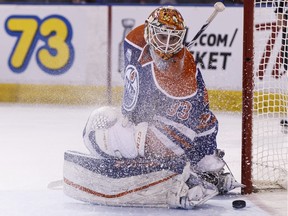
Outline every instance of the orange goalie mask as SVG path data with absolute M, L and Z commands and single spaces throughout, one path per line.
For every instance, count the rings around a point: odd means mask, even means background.
M 184 24 L 184 20 L 182 16 L 178 10 L 171 6 L 164 6 L 166 7 L 161 7 L 153 11 L 147 19 L 146 21 L 145 32 L 144 36 L 147 43 L 154 48 L 155 52 L 162 58 L 166 60 L 170 58 L 175 54 L 179 52 L 183 47 L 183 41 L 186 33 L 186 29 Z

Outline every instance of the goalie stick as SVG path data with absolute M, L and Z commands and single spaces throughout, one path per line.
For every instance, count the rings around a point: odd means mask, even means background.
M 191 41 L 186 45 L 188 49 L 189 50 L 191 46 L 193 46 L 196 41 L 199 37 L 207 28 L 210 23 L 211 23 L 218 13 L 218 12 L 222 12 L 225 8 L 224 4 L 221 2 L 216 2 L 214 5 L 214 10 L 212 14 L 210 16 L 206 21 L 206 22 L 201 28 Z

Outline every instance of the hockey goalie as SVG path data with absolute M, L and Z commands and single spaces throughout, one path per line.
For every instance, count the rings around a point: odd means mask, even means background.
M 224 153 L 217 149 L 216 137 L 218 129 L 218 122 L 214 114 L 210 111 L 207 91 L 199 69 L 197 69 L 192 55 L 183 44 L 186 30 L 182 16 L 174 7 L 166 6 L 155 9 L 143 25 L 138 26 L 127 35 L 124 42 L 124 53 L 125 59 L 123 76 L 124 80 L 124 90 L 122 108 L 108 107 L 97 108 L 90 116 L 83 132 L 84 143 L 91 154 L 86 154 L 70 151 L 65 152 L 64 161 L 64 192 L 69 196 L 79 200 L 100 205 L 123 206 L 140 206 L 178 208 L 191 209 L 202 204 L 218 194 L 222 194 L 242 185 L 236 182 L 232 174 L 224 172 L 225 163 L 223 159 Z

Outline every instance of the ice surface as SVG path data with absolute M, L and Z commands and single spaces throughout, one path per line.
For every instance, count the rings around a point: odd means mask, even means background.
M 183 216 L 196 214 L 200 216 L 205 215 L 249 215 L 258 216 L 273 215 L 287 216 L 287 191 L 259 193 L 245 196 L 240 195 L 238 189 L 225 196 L 217 196 L 199 208 L 190 211 L 170 209 L 112 207 L 91 205 L 74 200 L 64 195 L 61 190 L 48 190 L 47 185 L 51 182 L 62 178 L 63 155 L 65 150 L 74 150 L 88 153 L 82 142 L 82 131 L 89 115 L 95 107 L 52 106 L 0 104 L 0 215 L 7 216 L 79 216 L 91 215 L 95 216 L 132 215 L 164 215 Z M 217 139 L 219 148 L 224 149 L 226 153 L 225 158 L 236 178 L 240 181 L 241 137 L 241 114 L 216 113 L 220 123 L 219 134 Z M 247 203 L 247 208 L 235 210 L 231 207 L 234 199 L 244 199 Z

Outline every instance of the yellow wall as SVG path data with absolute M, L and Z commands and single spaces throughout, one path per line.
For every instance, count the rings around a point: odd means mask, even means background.
M 105 103 L 107 99 L 106 94 L 106 87 L 83 86 L 49 85 L 41 85 L 19 84 L 0 84 L 0 102 L 26 103 L 52 104 L 86 104 Z
M 25 103 L 53 104 L 73 104 L 77 105 L 94 104 L 108 104 L 108 95 L 106 87 L 84 86 L 48 85 L 39 85 L 17 84 L 0 84 L 0 102 Z M 209 93 L 210 103 L 211 109 L 215 110 L 236 111 L 241 111 L 241 92 L 235 91 L 230 91 L 210 90 Z M 112 104 L 119 105 L 121 101 L 122 95 L 122 87 L 114 87 L 111 94 L 112 96 Z
M 101 105 L 102 104 L 108 104 L 109 102 L 107 98 L 109 94 L 105 86 L 98 87 L 92 86 L 78 86 L 56 85 L 41 85 L 19 84 L 0 84 L 0 102 L 23 103 L 52 104 L 86 105 L 93 104 Z M 223 111 L 242 112 L 242 91 L 214 90 L 208 90 L 211 110 Z M 256 93 L 254 95 L 254 109 L 261 113 L 274 112 L 287 112 L 287 95 Z M 113 105 L 120 105 L 122 97 L 122 93 L 123 89 L 120 87 L 113 87 L 111 94 L 112 96 L 111 101 Z

